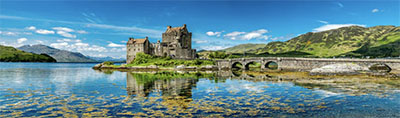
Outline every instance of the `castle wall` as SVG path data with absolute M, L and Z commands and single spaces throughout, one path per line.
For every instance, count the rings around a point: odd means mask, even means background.
M 133 61 L 136 56 L 137 53 L 142 52 L 147 53 L 145 54 L 150 54 L 151 50 L 150 52 L 151 48 L 150 50 L 150 44 L 147 40 L 145 43 L 133 44 L 127 44 L 127 63 L 129 64 Z

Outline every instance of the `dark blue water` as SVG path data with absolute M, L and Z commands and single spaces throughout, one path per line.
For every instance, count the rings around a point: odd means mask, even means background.
M 322 85 L 305 84 L 298 81 L 284 81 L 269 79 L 224 77 L 212 72 L 140 72 L 96 71 L 90 68 L 96 63 L 0 63 L 0 117 L 52 117 L 56 116 L 63 117 L 105 117 L 109 116 L 124 117 L 131 117 L 135 116 L 142 117 L 400 117 L 400 92 L 399 85 L 376 83 L 361 83 L 367 87 L 354 86 L 361 84 L 356 81 L 352 83 L 326 83 Z M 395 82 L 400 80 L 390 80 Z

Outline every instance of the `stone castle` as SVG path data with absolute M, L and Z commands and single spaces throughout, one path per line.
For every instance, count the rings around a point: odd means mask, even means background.
M 161 43 L 159 39 L 156 43 L 150 43 L 148 37 L 147 37 L 143 39 L 139 39 L 129 38 L 128 42 L 127 43 L 127 64 L 129 64 L 134 60 L 137 53 L 141 52 L 152 55 L 157 56 L 162 56 L 166 57 L 168 56 L 175 59 L 194 59 L 196 54 L 196 50 L 191 47 L 192 46 L 191 41 L 192 33 L 187 30 L 187 27 L 185 23 L 182 27 L 174 27 L 168 26 L 166 31 L 162 34 L 162 41 Z

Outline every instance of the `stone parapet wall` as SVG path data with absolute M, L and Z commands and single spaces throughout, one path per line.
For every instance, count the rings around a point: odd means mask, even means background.
M 290 70 L 307 71 L 312 69 L 321 67 L 326 65 L 344 63 L 353 63 L 357 64 L 361 66 L 369 67 L 375 64 L 384 64 L 390 67 L 391 69 L 396 70 L 400 70 L 400 59 L 359 59 L 337 58 L 304 58 L 284 57 L 256 57 L 252 58 L 240 58 L 232 59 L 220 60 L 216 60 L 218 68 L 223 69 L 231 69 L 233 64 L 236 63 L 241 63 L 244 69 L 247 64 L 248 64 L 252 62 L 262 63 L 262 69 L 266 69 L 265 66 L 268 62 L 274 62 L 278 64 L 278 69 L 283 70 Z

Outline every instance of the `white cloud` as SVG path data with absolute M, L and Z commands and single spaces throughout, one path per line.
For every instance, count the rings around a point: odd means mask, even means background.
M 76 46 L 81 46 L 86 47 L 90 45 L 86 43 L 84 43 L 78 42 L 80 43 L 75 43 Z
M 313 29 L 313 32 L 318 32 L 325 31 L 333 29 L 337 29 L 342 27 L 357 26 L 365 27 L 367 25 L 355 24 L 326 24 L 328 25 L 324 25 L 320 27 Z
M 57 31 L 57 35 L 58 34 L 65 37 L 70 38 L 76 38 L 76 35 L 71 34 L 65 31 L 63 31 L 59 30 L 61 31 Z
M 26 27 L 26 29 L 31 30 L 36 30 L 36 27 L 32 26 L 28 27 Z
M 223 36 L 229 37 L 232 37 L 240 35 L 245 33 L 247 32 L 239 32 L 235 31 L 235 32 L 228 33 Z
M 209 41 L 205 40 L 195 40 L 194 42 L 198 44 L 203 43 L 207 43 Z
M 111 47 L 125 47 L 125 45 L 117 44 L 110 42 L 112 43 L 110 43 L 106 46 Z
M 56 32 L 49 30 L 39 29 L 35 31 L 37 32 L 35 33 L 42 34 L 53 34 Z
M 122 48 L 111 48 L 110 52 L 125 52 L 126 51 L 126 47 Z
M 294 35 L 293 34 L 289 34 L 285 36 L 274 37 L 270 39 L 274 41 L 281 40 L 288 40 L 294 37 Z M 299 36 L 298 34 L 297 36 Z M 300 33 L 300 35 L 301 35 L 301 34 Z
M 200 49 L 207 50 L 220 50 L 230 47 L 228 46 L 201 46 Z
M 138 34 L 142 34 L 154 36 L 156 38 L 160 38 L 162 33 L 164 32 L 164 29 L 160 30 L 156 29 L 143 28 L 139 27 L 131 27 L 121 26 L 102 24 L 91 23 L 81 22 L 64 21 L 60 20 L 42 19 L 38 19 L 26 17 L 14 16 L 0 15 L 0 19 L 8 19 L 21 20 L 38 21 L 56 23 L 70 24 L 79 25 L 84 25 L 87 27 L 97 28 L 102 29 L 110 29 L 118 32 L 125 31 L 129 31 L 125 33 L 134 34 L 132 33 Z
M 70 51 L 79 52 L 107 52 L 109 51 L 105 48 L 100 46 L 95 45 L 91 45 L 87 43 L 77 42 L 79 43 L 71 43 L 71 44 L 66 42 L 62 42 L 60 43 L 54 43 L 50 44 L 50 46 L 56 48 Z
M 64 38 L 66 39 L 57 40 L 57 42 L 70 42 L 75 43 L 73 42 L 78 43 L 82 41 L 78 39 L 76 40 L 68 39 Z
M 262 35 L 268 32 L 268 31 L 264 29 L 259 29 L 261 30 L 253 31 L 252 32 L 245 34 L 246 35 L 242 36 L 242 39 L 248 40 L 252 39 L 259 38 L 267 40 L 268 38 L 268 36 L 266 36 Z
M 50 44 L 50 46 L 56 48 L 60 49 L 65 48 L 63 47 L 70 45 L 66 42 L 61 42 L 63 43 L 54 43 Z
M 318 20 L 318 22 L 325 24 L 329 24 L 329 22 L 321 20 Z
M 209 31 L 205 33 L 209 36 L 215 36 L 220 37 L 222 32 L 215 32 Z
M 103 29 L 109 29 L 119 31 L 128 31 L 133 32 L 139 34 L 143 34 L 150 35 L 156 37 L 161 37 L 161 34 L 165 31 L 161 30 L 157 30 L 144 28 L 134 27 L 115 26 L 115 25 L 98 24 L 86 24 L 86 27 L 91 27 Z
M 36 43 L 40 44 L 44 44 L 44 42 L 40 40 L 36 40 Z
M 370 12 L 375 13 L 380 11 L 380 10 L 376 8 L 374 9 Z
M 268 30 L 264 29 L 260 29 L 258 30 L 253 31 L 246 33 L 248 32 L 239 32 L 237 31 L 229 33 L 224 35 L 224 37 L 232 40 L 245 40 L 258 39 L 262 39 L 266 40 L 270 37 L 264 34 L 268 33 Z
M 18 44 L 19 43 L 22 43 L 28 40 L 27 38 L 21 38 L 17 39 Z
M 0 35 L 13 36 L 18 36 L 22 34 L 23 35 L 29 35 L 33 34 L 29 32 L 25 32 L 11 31 L 0 31 Z
M 77 33 L 81 34 L 85 34 L 89 33 L 83 30 L 79 30 L 75 32 L 77 32 Z
M 0 34 L 11 36 L 17 36 L 18 33 L 16 32 L 3 32 Z
M 52 29 L 54 30 L 68 32 L 74 32 L 74 30 L 70 28 L 64 27 L 53 27 Z

